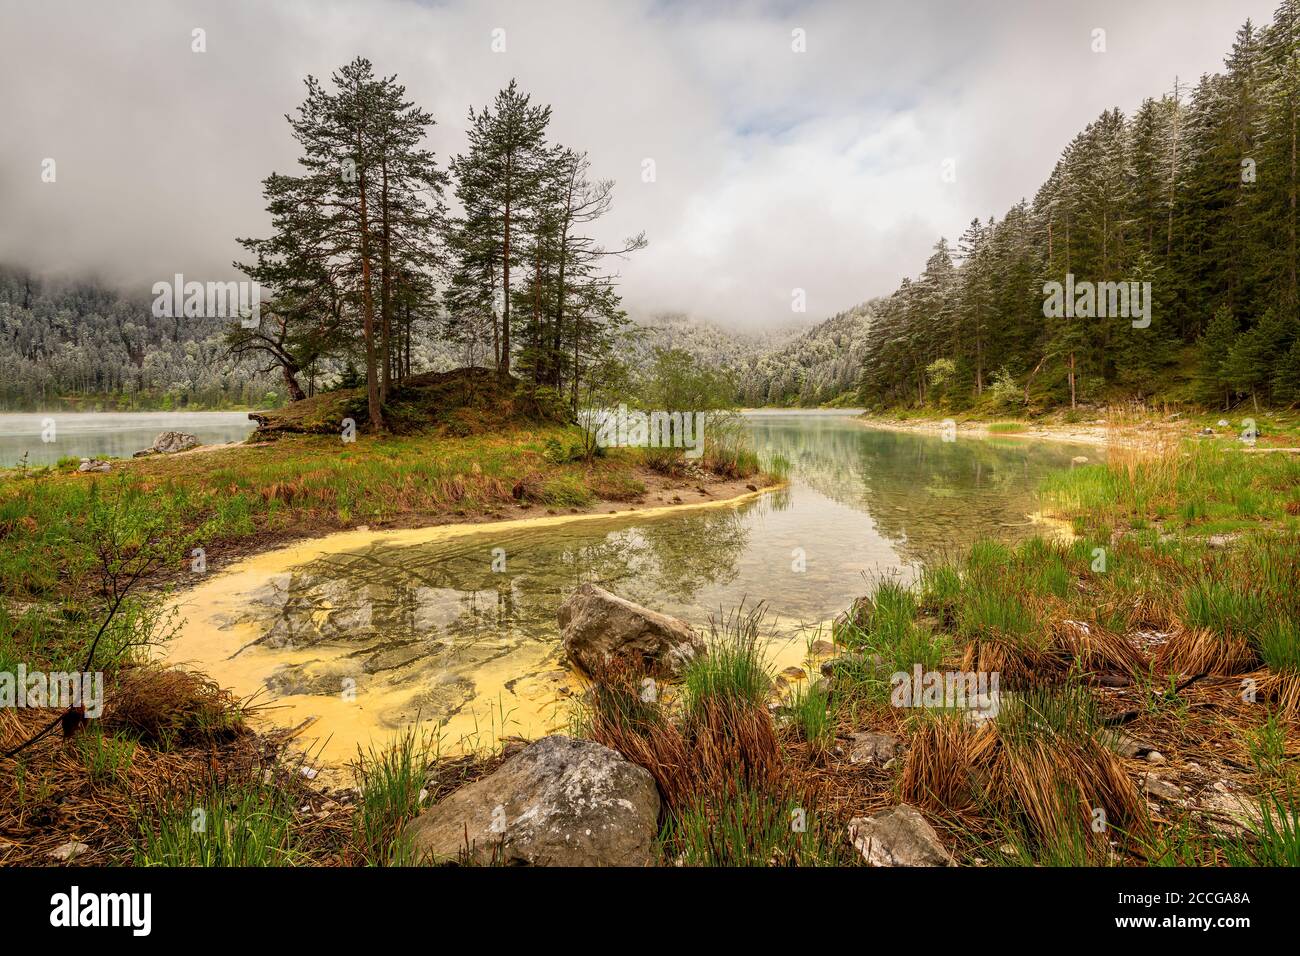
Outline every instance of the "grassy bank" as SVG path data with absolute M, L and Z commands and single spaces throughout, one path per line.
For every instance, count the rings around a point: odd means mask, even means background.
M 1300 458 L 1251 452 L 1232 442 L 1198 439 L 1151 449 L 1112 449 L 1105 464 L 1079 466 L 1048 480 L 1043 509 L 1073 522 L 1075 541 L 1030 540 L 1012 548 L 990 540 L 925 569 L 914 587 L 886 577 L 808 644 L 807 681 L 770 671 L 762 612 L 741 610 L 713 624 L 710 655 L 695 662 L 679 687 L 647 703 L 636 673 L 608 673 L 574 713 L 574 731 L 617 749 L 653 774 L 664 802 L 657 857 L 663 865 L 858 865 L 863 858 L 844 836 L 849 822 L 905 802 L 921 810 L 961 865 L 1293 865 L 1300 860 Z M 441 760 L 436 745 L 409 734 L 357 757 L 353 789 L 327 790 L 305 776 L 290 732 L 270 737 L 247 733 L 247 709 L 198 677 L 133 666 L 133 641 L 166 633 L 145 599 L 119 615 L 106 638 L 126 705 L 68 741 L 51 738 L 3 764 L 14 780 L 0 806 L 7 833 L 30 832 L 31 841 L 0 848 L 8 862 L 48 862 L 43 854 L 73 838 L 88 845 L 82 862 L 199 865 L 382 865 L 412 861 L 397 834 L 419 810 L 500 765 L 500 752 Z M 609 479 L 637 480 L 636 459 L 613 454 L 590 464 L 555 452 L 567 439 L 564 429 L 438 441 L 435 466 L 420 439 L 361 439 L 345 459 L 326 457 L 320 436 L 230 451 L 225 468 L 200 471 L 179 458 L 134 461 L 118 475 L 33 477 L 7 501 L 70 501 L 83 508 L 5 569 L 6 586 L 23 588 L 4 602 L 9 664 L 44 652 L 50 660 L 77 661 L 97 623 L 96 564 L 37 574 L 47 556 L 95 553 L 91 540 L 110 540 L 125 562 L 159 534 L 188 547 L 222 500 L 256 497 L 241 520 L 247 535 L 339 522 L 338 483 L 358 489 L 348 521 L 399 521 L 398 502 L 484 513 L 519 505 L 514 486 L 528 472 L 540 475 L 523 503 L 541 509 L 567 506 L 544 495 L 550 480 L 595 493 Z M 922 671 L 999 675 L 997 712 L 973 712 L 959 700 L 899 707 L 893 675 Z M 9 536 L 37 536 L 60 509 L 4 512 Z M 2 739 L 20 740 L 45 714 L 0 713 Z M 249 493 L 285 482 L 301 483 L 291 495 Z M 209 823 L 201 833 L 189 828 L 196 808 Z M 201 520 L 177 520 L 199 499 Z M 132 485 L 126 499 L 106 492 Z
M 722 428 L 708 438 L 703 456 L 694 462 L 637 449 L 586 450 L 577 427 L 534 421 L 463 436 L 439 429 L 342 441 L 339 435 L 280 431 L 273 441 L 112 462 L 109 473 L 78 473 L 75 463 L 0 473 L 0 672 L 101 671 L 105 682 L 105 712 L 97 720 L 60 722 L 60 709 L 0 708 L 0 863 L 51 863 L 50 851 L 71 846 L 82 863 L 287 864 L 388 862 L 384 820 L 410 809 L 410 783 L 432 758 L 426 747 L 402 757 L 398 750 L 357 755 L 356 790 L 330 791 L 311 782 L 291 734 L 253 734 L 249 717 L 258 702 L 237 701 L 201 676 L 151 665 L 149 647 L 166 641 L 175 622 L 161 612 L 165 592 L 248 554 L 294 540 L 364 525 L 374 528 L 482 521 L 513 516 L 668 503 L 682 495 L 732 494 L 768 481 L 752 451 Z M 198 835 L 188 828 L 197 809 L 213 828 Z
M 848 821 L 905 802 L 923 811 L 959 865 L 1295 865 L 1300 859 L 1300 534 L 1296 519 L 1300 464 L 1289 456 L 1263 456 L 1201 442 L 1142 457 L 1134 452 L 1058 475 L 1044 491 L 1049 507 L 1074 521 L 1079 535 L 1072 543 L 1030 540 L 1014 548 L 986 541 L 948 562 L 928 566 L 914 588 L 886 578 L 834 623 L 835 656 L 823 666 L 826 679 L 788 686 L 764 665 L 758 620 L 750 618 L 689 673 L 677 702 L 649 707 L 637 701 L 634 681 L 596 696 L 586 732 L 651 770 L 666 798 L 662 862 L 709 865 L 861 863 L 843 838 Z M 898 706 L 894 674 L 926 672 L 998 675 L 1000 700 L 995 715 L 944 699 L 926 706 Z M 797 809 L 808 825 L 796 832 L 786 822 Z M 810 646 L 809 672 L 819 662 Z
M 863 422 L 873 427 L 907 431 L 940 432 L 962 436 L 1008 436 L 1024 438 L 1071 441 L 1150 450 L 1192 437 L 1230 444 L 1238 441 L 1248 432 L 1255 437 L 1248 445 L 1257 452 L 1300 448 L 1300 416 L 1293 410 L 1238 408 L 1229 413 L 1204 409 L 1123 405 L 1055 409 L 1034 414 L 1008 409 L 969 409 L 953 411 L 929 407 L 915 407 L 870 411 L 860 417 Z

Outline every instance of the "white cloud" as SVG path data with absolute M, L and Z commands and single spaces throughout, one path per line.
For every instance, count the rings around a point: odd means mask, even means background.
M 344 2 L 100 3 L 89 1 L 4 6 L 0 20 L 0 259 L 58 273 L 94 272 L 137 289 L 179 271 L 194 276 L 225 274 L 239 251 L 234 237 L 266 232 L 259 181 L 273 169 L 289 171 L 296 153 L 282 117 L 300 102 L 304 74 L 326 75 L 359 52 L 407 84 L 411 96 L 439 119 L 431 144 L 444 159 L 462 147 L 466 109 L 485 104 L 512 75 L 538 99 L 554 106 L 554 138 L 590 152 L 597 175 L 618 179 L 614 211 L 603 226 L 610 243 L 644 228 L 651 246 L 621 266 L 625 304 L 634 315 L 669 309 L 752 326 L 789 322 L 791 289 L 807 289 L 810 317 L 828 314 L 895 287 L 902 275 L 916 273 L 940 233 L 953 238 L 970 218 L 997 214 L 1038 187 L 1067 140 L 1106 107 L 1134 108 L 1145 97 L 1218 68 L 1241 20 L 1268 20 L 1272 0 L 1098 0 L 1089 4 L 1029 2 L 747 3 L 701 8 L 686 3 L 476 3 Z M 507 53 L 493 55 L 488 44 L 494 27 L 506 29 Z M 1108 52 L 1090 52 L 1091 29 L 1107 29 Z M 40 162 L 57 159 L 58 183 L 41 183 Z M 207 53 L 190 52 L 192 28 L 207 30 Z M 790 30 L 807 31 L 807 53 L 791 52 Z M 939 165 L 957 158 L 957 183 L 943 183 Z M 657 182 L 640 181 L 644 158 L 656 160 Z

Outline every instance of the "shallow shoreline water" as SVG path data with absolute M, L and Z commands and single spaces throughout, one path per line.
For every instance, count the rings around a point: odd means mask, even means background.
M 259 695 L 274 726 L 293 727 L 310 720 L 316 758 L 332 765 L 356 756 L 358 747 L 383 746 L 399 729 L 417 724 L 440 735 L 442 753 L 491 748 L 502 735 L 536 736 L 568 726 L 568 700 L 582 692 L 581 680 L 564 666 L 554 610 L 567 592 L 586 579 L 705 630 L 710 616 L 761 601 L 767 605 L 768 655 L 775 670 L 804 665 L 812 640 L 829 638 L 828 622 L 884 574 L 912 580 L 919 562 L 986 533 L 1013 540 L 1056 527 L 1033 503 L 1032 489 L 1047 470 L 1070 465 L 1069 447 L 987 441 L 941 442 L 936 437 L 875 434 L 843 415 L 804 416 L 796 412 L 750 417 L 756 446 L 762 456 L 781 455 L 791 463 L 789 486 L 698 503 L 397 530 L 341 532 L 248 557 L 174 600 L 186 622 L 164 655 L 171 662 L 196 667 L 239 696 Z M 490 566 L 499 550 L 502 568 Z

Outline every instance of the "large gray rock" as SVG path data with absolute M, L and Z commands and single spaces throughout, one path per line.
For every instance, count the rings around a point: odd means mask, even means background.
M 619 597 L 593 584 L 585 583 L 573 592 L 559 608 L 558 619 L 566 652 L 573 663 L 588 674 L 598 674 L 604 666 L 619 661 L 637 670 L 659 677 L 678 677 L 693 658 L 706 652 L 705 642 L 690 626 L 675 618 L 648 609 Z
M 494 774 L 460 789 L 418 816 L 406 829 L 417 857 L 426 862 L 460 861 L 467 856 L 472 862 L 545 866 L 650 866 L 661 800 L 653 776 L 615 751 L 592 742 L 554 735 L 532 744 L 504 762 Z
M 954 866 L 953 859 L 940 842 L 937 834 L 916 809 L 906 804 L 901 804 L 889 810 L 869 818 L 861 817 L 849 820 L 849 839 L 871 866 Z
M 164 431 L 157 436 L 149 450 L 156 453 L 168 454 L 187 450 L 199 446 L 201 441 L 195 435 L 173 431 Z

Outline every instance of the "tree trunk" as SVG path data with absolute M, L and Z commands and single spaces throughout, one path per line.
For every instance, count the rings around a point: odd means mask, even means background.
M 510 271 L 511 237 L 510 233 L 511 221 L 510 180 L 512 173 L 511 163 L 507 162 L 505 174 L 507 185 L 504 213 L 503 274 L 503 312 L 501 336 L 501 357 L 499 365 L 499 374 L 503 379 L 509 377 L 511 360 L 510 351 Z
M 391 314 L 390 217 L 387 175 L 387 161 L 386 156 L 381 163 L 381 342 L 382 376 L 380 384 L 380 401 L 387 401 L 390 387 L 392 362 L 391 349 Z
M 304 391 L 296 379 L 296 370 L 286 364 L 281 366 L 282 375 L 291 400 L 295 402 L 300 401 L 306 398 Z
M 368 418 L 373 431 L 382 430 L 384 426 L 379 393 L 374 334 L 374 306 L 369 251 L 369 225 L 366 195 L 366 176 L 363 168 L 358 180 L 360 188 L 360 236 L 363 289 L 363 329 L 367 375 Z M 358 132 L 358 154 L 362 155 L 362 140 Z

